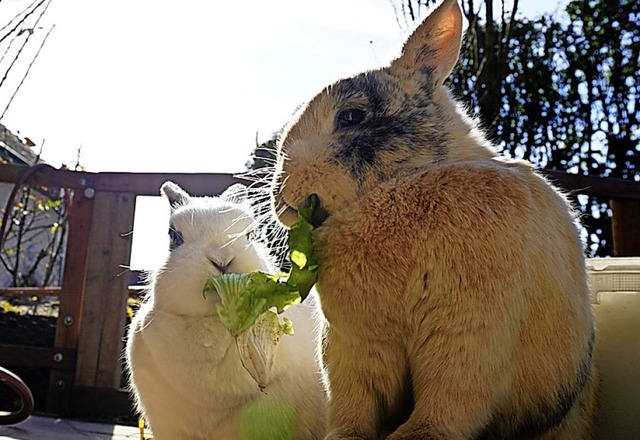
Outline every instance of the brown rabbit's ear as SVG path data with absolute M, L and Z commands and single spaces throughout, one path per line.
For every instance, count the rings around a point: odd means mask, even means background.
M 172 211 L 176 209 L 189 203 L 191 199 L 189 194 L 180 187 L 180 186 L 173 182 L 167 181 L 161 186 L 160 193 L 167 197 Z
M 435 86 L 440 86 L 451 72 L 458 59 L 461 44 L 463 15 L 457 0 L 444 0 L 414 31 L 404 45 L 401 56 L 391 63 L 390 72 L 394 75 L 401 78 L 424 72 L 425 67 L 432 76 L 431 82 Z

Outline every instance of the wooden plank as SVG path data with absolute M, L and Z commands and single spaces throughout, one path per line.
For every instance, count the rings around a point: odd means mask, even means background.
M 62 293 L 62 289 L 58 287 L 46 288 L 28 287 L 30 288 L 10 288 L 0 289 L 0 296 L 8 296 L 15 297 L 24 296 L 29 297 L 38 296 L 36 297 L 45 296 L 58 296 Z
M 243 183 L 248 185 L 252 183 L 231 173 L 142 173 L 108 172 L 96 173 L 65 170 L 58 170 L 51 167 L 43 167 L 29 177 L 29 183 L 33 185 L 81 189 L 92 188 L 97 191 L 103 191 L 133 193 L 138 195 L 157 196 L 161 185 L 167 180 L 171 180 L 177 183 L 194 195 L 213 195 L 218 194 L 233 183 Z M 30 167 L 16 165 L 0 164 L 0 182 L 6 182 L 15 183 Z
M 66 170 L 58 170 L 51 167 L 43 167 L 28 180 L 35 185 L 74 188 L 85 188 L 90 187 L 98 191 L 128 192 L 151 196 L 158 195 L 160 185 L 167 180 L 175 181 L 194 195 L 213 195 L 222 192 L 225 188 L 234 183 L 251 184 L 250 180 L 241 177 L 242 171 L 235 173 L 142 173 L 108 172 L 95 173 Z M 549 178 L 562 188 L 572 192 L 616 199 L 627 199 L 640 200 L 640 182 L 629 180 L 571 174 L 556 170 L 540 170 L 540 172 Z M 9 164 L 0 164 L 0 182 L 15 183 L 29 167 Z
M 65 257 L 62 285 L 62 294 L 60 299 L 59 320 L 56 331 L 55 346 L 76 349 L 80 324 L 83 296 L 86 280 L 87 257 L 93 214 L 93 195 L 89 193 L 89 198 L 81 191 L 74 191 L 68 213 L 69 229 L 69 234 Z
M 615 257 L 631 257 L 640 256 L 640 201 L 634 200 L 611 200 L 610 205 L 613 214 L 612 219 L 613 252 Z
M 133 223 L 135 211 L 135 194 L 96 192 L 92 232 L 90 241 L 86 288 L 84 301 L 81 333 L 78 343 L 78 358 L 75 385 L 82 386 L 106 388 L 119 386 L 121 373 L 120 360 L 123 346 L 122 340 L 125 324 L 129 278 L 126 269 L 129 265 L 131 251 Z
M 61 417 L 68 417 L 71 413 L 71 408 L 70 404 L 71 394 L 73 390 L 73 386 L 74 372 L 70 370 L 52 369 L 49 378 L 49 384 L 47 394 L 47 400 L 45 412 L 48 414 L 55 415 Z
M 219 173 L 206 174 L 190 173 L 101 173 L 92 178 L 96 189 L 102 191 L 131 192 L 141 195 L 154 196 L 160 196 L 160 187 L 165 181 L 170 180 L 178 184 L 191 194 L 196 196 L 220 194 L 229 186 L 235 183 L 243 183 L 248 184 L 250 183 L 231 174 Z
M 540 170 L 542 174 L 546 176 L 560 187 L 573 193 L 604 197 L 612 199 L 623 199 L 640 200 L 640 182 L 630 180 L 570 174 L 561 171 L 549 170 Z
M 76 351 L 62 348 L 44 347 L 36 347 L 5 344 L 0 344 L 0 365 L 7 366 L 16 366 L 32 368 L 55 368 L 65 370 L 75 370 Z
M 83 189 L 88 186 L 88 182 L 87 178 L 90 173 L 78 172 L 61 169 L 56 169 L 47 164 L 41 163 L 31 167 L 22 165 L 6 164 L 0 164 L 0 182 L 13 183 L 20 182 L 21 185 L 39 186 L 57 188 Z
M 69 229 L 69 235 L 66 250 L 58 321 L 56 326 L 55 347 L 66 348 L 76 350 L 81 322 L 81 315 L 86 278 L 87 254 L 91 229 L 94 192 L 77 190 L 71 194 L 68 213 Z M 68 413 L 68 405 L 74 377 L 74 373 L 55 369 L 50 373 L 49 391 L 47 397 L 46 411 L 55 414 L 63 415 Z

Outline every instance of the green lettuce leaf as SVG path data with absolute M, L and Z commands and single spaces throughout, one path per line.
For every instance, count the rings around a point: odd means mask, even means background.
M 291 268 L 288 274 L 269 274 L 259 271 L 242 274 L 223 274 L 207 280 L 203 289 L 204 295 L 217 292 L 221 300 L 216 309 L 218 316 L 223 324 L 234 337 L 252 326 L 260 315 L 275 307 L 277 313 L 281 313 L 287 308 L 304 300 L 317 280 L 318 263 L 314 254 L 311 219 L 318 203 L 317 196 L 311 195 L 309 207 L 300 207 L 298 220 L 293 224 L 288 233 L 289 257 Z M 291 323 L 286 321 L 287 333 L 292 332 Z

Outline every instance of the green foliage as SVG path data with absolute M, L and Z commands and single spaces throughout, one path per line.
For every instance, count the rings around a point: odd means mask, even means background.
M 19 192 L 13 206 L 9 207 L 8 221 L 0 253 L 0 265 L 10 276 L 10 282 L 4 287 L 42 287 L 57 286 L 62 281 L 58 277 L 62 262 L 67 233 L 67 207 L 64 199 L 58 194 L 45 188 L 34 188 L 26 186 Z
M 296 425 L 295 414 L 291 405 L 283 401 L 273 399 L 268 401 L 257 400 L 249 403 L 242 408 L 239 415 L 239 424 L 240 438 L 243 440 L 290 440 L 294 438 Z
M 517 10 L 508 10 L 504 0 L 497 7 L 491 2 L 483 2 L 483 9 L 471 0 L 462 0 L 462 4 L 468 25 L 460 59 L 448 82 L 456 96 L 478 116 L 490 139 L 498 145 L 506 156 L 525 159 L 544 169 L 561 170 L 573 173 L 640 181 L 640 90 L 638 86 L 640 75 L 640 3 L 636 0 L 572 0 L 567 5 L 563 16 L 520 17 Z M 582 196 L 572 200 L 582 213 L 583 235 L 588 256 L 610 256 L 612 252 L 610 210 L 608 201 L 596 197 Z M 392 0 L 392 4 L 399 25 L 408 28 L 421 19 L 436 2 L 432 0 Z M 260 158 L 254 162 L 253 167 L 270 167 L 274 164 L 276 137 L 255 149 Z
M 276 158 L 276 150 L 279 133 L 275 133 L 272 138 L 261 144 L 256 143 L 256 146 L 251 156 L 251 160 L 246 163 L 245 165 L 247 169 L 258 170 L 269 168 L 275 164 Z
M 526 159 L 541 168 L 567 171 L 572 173 L 640 180 L 640 106 L 637 80 L 640 76 L 640 3 L 634 0 L 615 0 L 608 2 L 589 0 L 573 0 L 568 3 L 563 17 L 542 16 L 535 18 L 519 18 L 516 11 L 505 12 L 504 1 L 501 14 L 495 14 L 490 2 L 484 2 L 487 7 L 481 16 L 470 0 L 461 2 L 469 24 L 460 60 L 449 81 L 454 93 L 478 115 L 490 138 L 499 145 L 507 156 Z M 589 256 L 608 256 L 612 253 L 610 211 L 607 200 L 584 196 L 573 200 L 582 212 L 583 234 Z
M 204 294 L 217 293 L 221 299 L 221 303 L 217 305 L 216 310 L 221 322 L 230 332 L 235 337 L 254 324 L 258 317 L 273 307 L 281 314 L 287 307 L 300 301 L 299 293 L 290 289 L 288 284 L 279 282 L 284 275 L 271 275 L 261 272 L 253 272 L 244 274 L 223 274 L 207 280 L 204 289 Z
M 311 202 L 309 207 L 299 207 L 299 220 L 293 224 L 289 231 L 288 242 L 290 253 L 291 270 L 287 279 L 287 283 L 299 292 L 303 300 L 307 295 L 317 280 L 317 275 L 318 263 L 314 253 L 312 235 L 313 228 L 311 221 L 315 209 L 318 202 L 317 196 L 312 195 L 310 199 Z

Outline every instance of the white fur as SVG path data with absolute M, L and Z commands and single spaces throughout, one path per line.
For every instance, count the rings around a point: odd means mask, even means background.
M 219 274 L 218 266 L 228 266 L 227 272 L 242 273 L 257 270 L 274 272 L 267 252 L 245 235 L 253 223 L 250 211 L 230 197 L 208 198 L 189 197 L 185 192 L 183 204 L 172 210 L 171 225 L 183 235 L 184 243 L 171 252 L 163 266 L 151 275 L 147 299 L 136 314 L 129 329 L 126 356 L 131 375 L 131 386 L 139 410 L 150 425 L 156 440 L 199 439 L 239 439 L 237 415 L 245 404 L 259 400 L 280 399 L 293 406 L 297 420 L 296 439 L 324 438 L 325 400 L 316 353 L 318 332 L 315 322 L 317 307 L 313 298 L 298 306 L 293 306 L 285 313 L 294 323 L 295 335 L 281 337 L 271 381 L 263 393 L 241 364 L 234 340 L 220 322 L 215 312 L 216 295 L 211 293 L 204 299 L 202 292 L 205 281 L 211 276 Z M 171 191 L 182 191 L 175 185 Z

